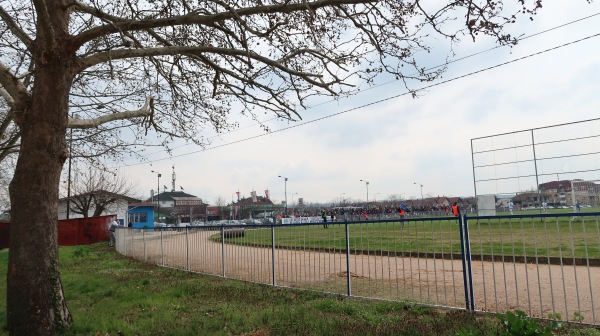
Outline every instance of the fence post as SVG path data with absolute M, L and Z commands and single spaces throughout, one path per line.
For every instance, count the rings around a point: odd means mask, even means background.
M 276 264 L 275 255 L 275 237 L 274 222 L 271 226 L 271 230 L 272 254 L 272 285 L 275 286 L 276 286 L 276 269 L 275 262 Z
M 222 277 L 225 277 L 225 245 L 224 238 L 225 240 L 224 233 L 224 226 L 221 226 L 221 230 L 222 244 L 221 248 L 222 250 Z
M 463 226 L 463 215 L 459 215 L 458 218 L 459 230 L 460 238 L 461 254 L 463 273 L 463 278 L 464 290 L 466 309 L 470 310 L 469 290 L 468 289 L 469 284 L 468 284 L 466 260 L 465 245 L 464 233 Z
M 123 242 L 124 246 L 124 255 L 127 256 L 127 245 L 128 241 L 127 241 L 129 237 L 129 229 L 126 230 L 128 231 L 125 231 Z
M 189 236 L 188 232 L 189 232 L 187 225 L 186 227 L 185 235 L 186 241 L 186 256 L 187 270 L 190 271 L 190 266 L 189 245 Z
M 146 229 L 143 228 L 142 230 L 143 242 L 143 248 L 144 258 L 144 262 L 147 262 L 146 251 L 146 246 L 145 233 Z
M 345 233 L 346 255 L 346 259 L 347 279 L 347 294 L 350 298 L 351 294 L 351 286 L 350 257 L 350 252 L 349 233 L 349 229 L 348 224 L 346 219 L 345 226 Z
M 120 227 L 116 227 L 114 233 L 114 239 L 115 239 L 114 243 L 114 247 L 116 252 L 120 253 L 119 248 L 119 241 L 118 228 Z
M 165 265 L 164 260 L 164 253 L 163 236 L 163 232 L 164 232 L 163 228 L 160 228 L 160 238 L 161 256 L 161 264 L 164 268 Z
M 470 241 L 469 234 L 468 219 L 466 214 L 462 216 L 464 216 L 464 223 L 463 228 L 464 226 L 465 243 L 466 257 L 468 274 L 468 279 L 470 299 L 470 305 L 471 311 L 475 311 L 474 298 L 474 291 L 472 277 L 472 259 L 470 249 Z

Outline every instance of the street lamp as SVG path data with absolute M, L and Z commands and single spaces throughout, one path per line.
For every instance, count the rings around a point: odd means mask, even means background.
M 294 202 L 294 195 L 296 195 L 299 193 L 293 193 L 292 196 L 292 206 L 294 207 L 293 210 L 293 215 L 295 215 L 296 210 L 295 208 L 296 206 Z
M 230 210 L 230 220 L 234 220 L 235 218 L 234 211 L 233 213 L 234 205 L 234 199 L 233 195 L 236 195 L 237 193 L 238 192 L 233 192 L 235 193 L 232 193 L 231 203 Z
M 419 183 L 414 182 L 415 185 L 419 185 L 421 189 L 420 188 L 421 192 L 421 206 L 425 206 L 423 204 L 423 193 L 422 188 L 423 190 L 423 185 Z
M 153 170 L 150 172 L 157 174 L 157 206 L 158 204 L 157 211 L 157 222 L 160 222 L 160 184 L 160 180 L 161 174 L 158 172 Z
M 380 195 L 379 191 L 378 193 L 374 194 L 374 201 L 376 204 L 376 197 L 379 193 Z
M 369 204 L 368 193 L 369 182 L 365 180 L 361 180 L 363 179 L 359 180 L 365 182 L 366 186 L 367 204 L 367 209 L 369 208 Z
M 285 211 L 284 213 L 287 218 L 287 204 L 288 206 L 287 199 L 287 184 L 288 178 L 280 175 L 277 177 L 283 178 L 284 180 L 284 185 L 285 203 Z
M 340 196 L 339 200 L 340 198 L 340 207 L 342 204 L 342 195 L 346 194 L 345 193 L 341 193 Z

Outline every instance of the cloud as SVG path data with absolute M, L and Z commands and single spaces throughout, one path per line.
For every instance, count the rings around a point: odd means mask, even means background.
M 418 98 L 413 100 L 409 95 L 385 101 L 319 121 L 232 145 L 153 163 L 152 169 L 148 164 L 121 169 L 132 173 L 148 191 L 157 183 L 150 169 L 167 172 L 174 163 L 177 174 L 177 185 L 182 185 L 186 191 L 212 202 L 220 195 L 228 201 L 238 188 L 247 197 L 253 189 L 262 194 L 268 188 L 274 201 L 285 199 L 285 184 L 279 175 L 288 177 L 287 199 L 303 197 L 306 202 L 333 202 L 343 193 L 345 198 L 366 200 L 366 188 L 361 179 L 369 181 L 369 198 L 384 199 L 393 194 L 420 197 L 420 187 L 413 182 L 423 184 L 423 194 L 454 196 L 474 195 L 471 139 L 494 134 L 516 131 L 599 117 L 596 109 L 600 104 L 597 80 L 600 76 L 600 65 L 597 60 L 600 42 L 595 38 L 428 89 Z M 589 27 L 597 26 L 600 18 L 596 17 L 525 40 L 513 48 L 499 48 L 450 65 L 442 80 L 448 79 L 514 59 L 590 35 Z M 532 23 L 522 18 L 513 29 L 531 34 L 599 11 L 600 3 L 580 4 L 548 3 Z M 349 98 L 323 104 L 302 112 L 304 122 L 367 104 L 406 92 L 402 82 L 395 82 L 360 93 Z M 512 181 L 481 183 L 481 190 L 510 193 L 536 185 L 534 180 L 523 177 Z M 494 46 L 486 41 L 470 42 L 466 37 L 456 51 L 458 58 Z M 214 140 L 216 145 L 263 134 L 257 127 L 249 127 Z M 600 159 L 592 157 L 585 161 L 571 160 L 571 166 L 597 166 Z M 272 120 L 269 125 L 275 130 L 295 124 Z M 507 173 L 525 174 L 528 165 L 506 169 Z M 191 145 L 174 150 L 175 155 L 199 150 Z M 492 170 L 486 174 L 497 177 L 503 170 Z M 556 135 L 539 132 L 539 138 L 551 138 Z M 513 154 L 498 154 L 497 160 L 513 157 Z M 480 141 L 476 146 L 490 146 L 490 142 Z M 242 127 L 253 123 L 248 120 L 241 120 Z M 410 82 L 416 88 L 427 84 Z M 502 141 L 509 143 L 516 140 L 508 137 Z

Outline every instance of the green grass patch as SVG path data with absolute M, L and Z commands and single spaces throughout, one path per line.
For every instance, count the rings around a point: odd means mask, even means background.
M 60 247 L 62 280 L 69 307 L 74 317 L 74 325 L 62 335 L 362 335 L 456 335 L 459 330 L 474 330 L 479 335 L 497 335 L 501 330 L 501 325 L 493 316 L 471 314 L 461 311 L 438 310 L 403 302 L 363 300 L 314 292 L 285 289 L 206 276 L 146 264 L 125 258 L 103 244 L 84 247 Z M 4 250 L 0 252 L 0 289 L 5 293 L 8 251 Z M 593 329 L 569 328 L 559 329 L 560 335 L 592 335 Z M 6 315 L 6 301 L 0 302 L 0 334 L 7 334 Z
M 498 255 L 535 256 L 563 258 L 600 258 L 600 239 L 598 218 L 594 217 L 584 218 L 559 217 L 555 218 L 518 218 L 479 220 L 469 220 L 469 227 L 472 255 Z M 348 225 L 350 253 L 358 254 L 377 253 L 403 256 L 411 253 L 460 254 L 460 236 L 457 220 L 432 219 L 423 221 L 352 223 Z M 345 224 L 333 223 L 326 229 L 319 225 L 279 227 L 275 228 L 275 243 L 278 248 L 319 250 L 320 251 L 341 252 L 346 250 L 346 241 Z M 226 238 L 227 243 L 258 246 L 272 246 L 271 228 L 259 229 L 247 229 L 244 237 Z M 220 241 L 220 234 L 216 234 L 212 239 Z

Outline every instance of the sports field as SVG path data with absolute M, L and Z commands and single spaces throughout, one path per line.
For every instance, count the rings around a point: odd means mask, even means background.
M 468 220 L 471 254 L 478 255 L 540 257 L 554 257 L 559 259 L 580 258 L 600 259 L 600 231 L 599 216 L 585 217 L 513 218 Z M 349 223 L 348 230 L 350 253 L 363 254 L 371 253 L 384 255 L 391 254 L 395 255 L 411 253 L 440 255 L 461 253 L 460 235 L 457 220 L 453 218 L 444 217 L 440 218 L 407 220 L 403 222 L 377 222 Z M 346 250 L 346 238 L 345 225 L 341 223 L 329 223 L 327 228 L 316 224 L 275 228 L 275 243 L 278 248 L 297 248 L 327 251 Z M 272 242 L 271 229 L 262 229 L 258 227 L 246 229 L 245 237 L 229 238 L 228 243 L 249 244 L 259 246 L 270 246 Z M 524 211 L 517 214 L 528 214 Z

